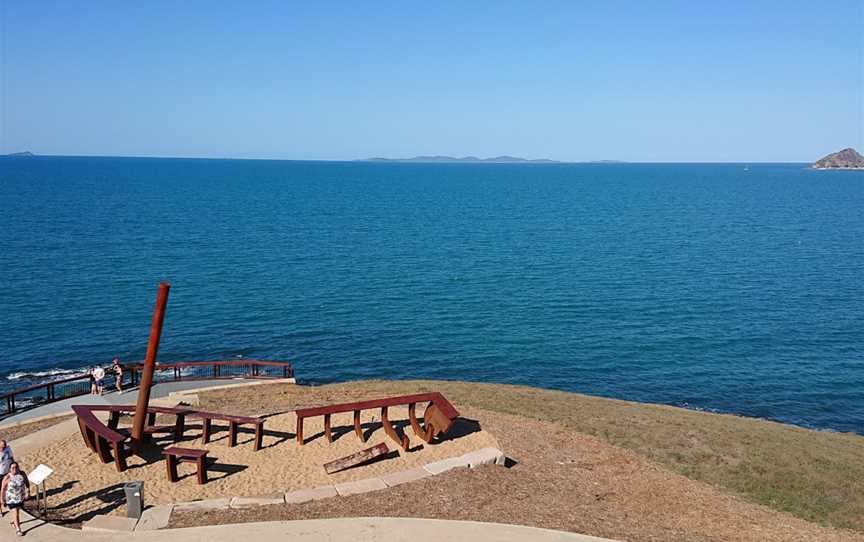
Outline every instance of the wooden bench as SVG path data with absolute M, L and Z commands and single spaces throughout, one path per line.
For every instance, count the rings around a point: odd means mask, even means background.
M 385 433 L 407 451 L 409 444 L 408 436 L 400 435 L 389 421 L 388 412 L 390 406 L 408 405 L 410 423 L 416 435 L 428 444 L 435 437 L 450 430 L 459 414 L 450 402 L 439 392 L 400 396 L 317 407 L 297 409 L 295 413 L 297 417 L 296 433 L 298 444 L 304 445 L 303 424 L 305 417 L 324 416 L 324 432 L 328 442 L 332 442 L 331 421 L 331 414 L 353 411 L 355 433 L 362 442 L 366 441 L 360 422 L 360 412 L 367 409 L 380 408 L 382 423 Z M 424 427 L 420 426 L 416 414 L 416 403 L 428 403 L 423 415 Z
M 72 407 L 77 417 L 81 435 L 89 449 L 95 452 L 103 463 L 108 463 L 112 461 L 112 457 L 118 472 L 123 472 L 127 469 L 125 444 L 129 437 L 107 426 L 95 416 L 89 407 L 85 405 L 76 405 Z
M 192 417 L 202 419 L 202 443 L 209 443 L 212 431 L 212 420 L 226 421 L 229 425 L 229 447 L 234 447 L 237 443 L 237 430 L 239 425 L 255 425 L 254 451 L 258 451 L 262 448 L 264 419 L 259 417 L 242 416 L 228 415 L 219 413 L 198 411 L 191 411 L 188 416 Z
M 207 458 L 208 450 L 174 447 L 170 447 L 161 452 L 166 458 L 166 465 L 168 477 L 172 483 L 178 481 L 177 465 L 181 462 L 195 462 L 197 467 L 197 476 L 198 484 L 204 484 L 208 481 L 207 472 L 207 466 L 206 462 Z

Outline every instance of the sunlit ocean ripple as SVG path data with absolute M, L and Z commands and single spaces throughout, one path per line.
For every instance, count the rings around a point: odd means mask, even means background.
M 117 355 L 128 361 L 143 358 L 157 282 L 173 283 L 160 356 L 161 361 L 242 356 L 292 360 L 301 379 L 315 383 L 364 378 L 441 378 L 514 383 L 770 418 L 816 428 L 864 432 L 864 172 L 807 170 L 805 165 L 618 164 L 480 165 L 35 157 L 0 159 L 0 311 L 2 318 L 0 377 L 5 388 L 21 384 L 7 375 L 76 368 Z

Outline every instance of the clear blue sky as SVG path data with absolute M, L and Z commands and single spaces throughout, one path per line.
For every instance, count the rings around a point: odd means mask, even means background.
M 637 161 L 810 161 L 849 145 L 864 151 L 864 1 L 707 1 L 421 2 L 53 2 L 0 0 L 0 61 L 0 152 L 31 150 L 38 154 L 336 159 L 427 154 L 515 155 L 570 160 L 618 159 Z

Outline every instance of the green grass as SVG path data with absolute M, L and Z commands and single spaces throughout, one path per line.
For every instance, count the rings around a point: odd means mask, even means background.
M 751 500 L 820 524 L 864 531 L 864 436 L 813 431 L 762 420 L 700 412 L 659 405 L 635 403 L 527 387 L 456 382 L 408 381 L 400 382 L 368 381 L 339 384 L 314 388 L 319 393 L 359 392 L 365 395 L 392 395 L 437 390 L 442 392 L 457 406 L 469 406 L 554 422 L 631 450 L 688 477 L 720 487 Z M 285 402 L 293 403 L 302 398 L 302 393 L 281 391 Z

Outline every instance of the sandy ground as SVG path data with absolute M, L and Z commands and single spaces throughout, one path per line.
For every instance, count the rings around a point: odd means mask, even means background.
M 826 528 L 750 502 L 708 484 L 681 476 L 635 453 L 553 423 L 476 409 L 461 407 L 463 415 L 480 420 L 483 427 L 493 433 L 515 463 L 511 468 L 490 466 L 474 469 L 459 469 L 383 491 L 293 505 L 274 505 L 240 510 L 182 513 L 172 515 L 171 527 L 256 521 L 375 516 L 434 518 L 509 523 L 576 532 L 626 541 L 701 542 L 849 541 L 864 542 L 863 534 Z
M 40 452 L 21 459 L 22 466 L 28 471 L 40 462 L 52 466 L 55 472 L 51 479 L 50 505 L 54 510 L 51 517 L 77 523 L 97 514 L 125 514 L 122 484 L 134 480 L 144 480 L 146 504 L 153 505 L 233 496 L 259 496 L 367 478 L 411 468 L 485 447 L 498 445 L 495 439 L 475 422 L 462 419 L 451 431 L 450 438 L 436 444 L 424 444 L 407 425 L 407 408 L 392 408 L 390 417 L 395 426 L 403 428 L 412 442 L 408 453 L 402 451 L 382 430 L 378 411 L 363 411 L 362 423 L 369 439 L 364 444 L 354 435 L 352 413 L 333 415 L 334 443 L 328 443 L 323 435 L 323 418 L 305 419 L 306 444 L 298 446 L 295 437 L 296 418 L 292 412 L 272 415 L 266 419 L 262 451 L 253 452 L 253 429 L 243 428 L 236 447 L 228 447 L 227 426 L 214 421 L 211 443 L 201 444 L 200 421 L 188 421 L 186 437 L 178 446 L 208 449 L 215 462 L 207 469 L 210 480 L 205 486 L 196 484 L 194 464 L 180 464 L 180 481 L 172 484 L 168 480 L 160 449 L 174 444 L 168 438 L 159 439 L 139 456 L 129 456 L 129 470 L 118 474 L 113 464 L 103 464 L 85 446 L 77 431 L 44 448 Z M 322 464 L 374 445 L 384 441 L 394 452 L 380 461 L 331 475 L 325 473 Z M 123 418 L 121 427 L 131 422 L 131 418 Z

